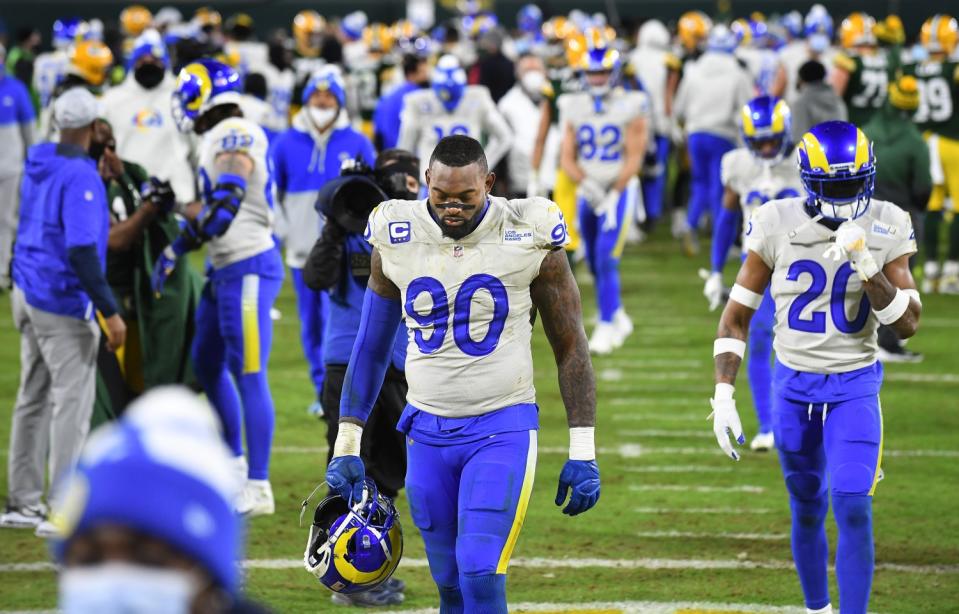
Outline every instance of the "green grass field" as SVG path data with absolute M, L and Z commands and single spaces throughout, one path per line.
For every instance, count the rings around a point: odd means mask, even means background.
M 599 391 L 598 445 L 603 484 L 602 498 L 595 510 L 571 520 L 553 505 L 557 477 L 566 454 L 567 434 L 553 360 L 540 328 L 533 338 L 542 429 L 537 480 L 524 530 L 516 550 L 508 587 L 510 601 L 521 609 L 590 612 L 657 612 L 776 611 L 773 606 L 802 607 L 802 593 L 791 565 L 788 503 L 775 455 L 745 452 L 739 464 L 726 459 L 716 446 L 707 417 L 712 386 L 711 350 L 718 314 L 707 312 L 696 271 L 708 258 L 685 259 L 663 229 L 653 241 L 629 249 L 623 264 L 626 307 L 636 323 L 636 332 L 617 354 L 594 361 Z M 959 612 L 959 350 L 959 300 L 927 295 L 920 332 L 910 346 L 927 357 L 920 365 L 889 365 L 883 395 L 885 422 L 885 478 L 877 490 L 874 508 L 877 566 L 871 607 L 882 613 Z M 305 413 L 312 394 L 299 344 L 293 294 L 288 282 L 277 305 L 285 315 L 277 324 L 269 375 L 278 414 L 271 474 L 278 513 L 251 521 L 248 543 L 248 593 L 282 612 L 335 612 L 325 589 L 299 567 L 307 530 L 296 526 L 300 502 L 324 475 L 324 434 L 320 424 Z M 49 570 L 25 571 L 14 564 L 48 561 L 46 546 L 30 532 L 0 529 L 0 610 L 48 609 L 55 606 L 55 574 Z M 406 534 L 406 553 L 397 575 L 409 583 L 403 610 L 430 608 L 438 605 L 418 533 L 409 521 L 408 506 L 402 496 L 398 503 Z M 0 329 L 0 445 L 7 445 L 11 411 L 18 383 L 18 335 L 7 319 Z M 737 395 L 748 437 L 755 433 L 755 421 L 744 376 Z M 591 285 L 582 286 L 588 315 L 595 311 Z M 0 313 L 9 314 L 9 299 L 0 298 Z M 0 478 L 0 492 L 6 492 L 6 470 Z M 834 549 L 835 531 L 830 518 L 830 540 Z M 839 600 L 833 581 L 833 604 Z

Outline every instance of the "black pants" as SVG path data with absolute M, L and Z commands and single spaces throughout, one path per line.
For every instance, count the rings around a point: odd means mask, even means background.
M 395 497 L 404 484 L 406 471 L 406 459 L 405 436 L 396 430 L 397 423 L 406 405 L 407 383 L 403 372 L 391 366 L 388 370 L 380 393 L 374 405 L 373 410 L 364 428 L 361 445 L 361 456 L 368 476 L 373 479 L 381 493 L 391 498 Z M 324 409 L 324 419 L 327 423 L 328 463 L 331 459 L 338 430 L 340 399 L 347 366 L 327 364 L 321 397 L 321 403 Z

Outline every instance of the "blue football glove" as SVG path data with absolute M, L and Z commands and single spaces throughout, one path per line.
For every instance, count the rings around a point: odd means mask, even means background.
M 563 510 L 564 514 L 575 516 L 588 510 L 596 504 L 600 496 L 600 478 L 598 466 L 595 460 L 586 461 L 580 460 L 567 460 L 561 472 L 555 503 L 558 507 L 562 505 L 571 489 L 570 501 Z
M 332 490 L 348 501 L 352 505 L 362 501 L 364 495 L 365 479 L 365 468 L 360 456 L 348 455 L 333 458 L 327 467 L 326 480 Z
M 219 237 L 225 233 L 236 216 L 245 196 L 246 186 L 246 180 L 238 175 L 222 174 L 212 192 L 209 201 L 203 208 L 198 218 L 198 225 L 204 235 L 211 237 Z
M 174 192 L 169 181 L 162 181 L 156 177 L 150 177 L 149 180 L 143 183 L 140 191 L 143 202 L 149 202 L 156 206 L 161 213 L 168 213 L 172 211 L 176 203 Z

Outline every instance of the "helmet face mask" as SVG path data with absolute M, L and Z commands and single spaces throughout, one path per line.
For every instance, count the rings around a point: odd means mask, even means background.
M 331 495 L 322 500 L 315 510 L 304 558 L 304 567 L 325 586 L 334 592 L 349 594 L 367 591 L 386 581 L 398 566 L 403 550 L 403 539 L 397 513 L 391 499 L 379 494 L 373 481 L 367 479 L 363 501 L 349 503 L 338 495 Z

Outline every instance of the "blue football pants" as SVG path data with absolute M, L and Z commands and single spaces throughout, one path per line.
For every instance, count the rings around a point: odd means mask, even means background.
M 291 275 L 296 296 L 300 327 L 300 332 L 302 348 L 310 370 L 310 375 L 316 395 L 316 399 L 320 399 L 322 393 L 325 370 L 323 359 L 323 334 L 329 313 L 329 297 L 326 291 L 317 291 L 310 288 L 304 283 L 302 268 L 291 268 Z
M 406 486 L 413 522 L 422 534 L 431 573 L 440 594 L 440 612 L 444 614 L 506 614 L 505 574 L 525 517 L 535 475 L 537 431 L 531 430 L 495 434 L 473 442 L 439 446 L 416 441 L 411 435 L 407 437 L 407 467 Z
M 668 158 L 670 150 L 670 138 L 662 135 L 656 135 L 656 162 L 661 172 L 651 177 L 644 177 L 641 181 L 647 224 L 653 224 L 661 217 L 663 207 L 667 174 Z
M 196 312 L 196 332 L 191 350 L 194 371 L 222 422 L 226 442 L 237 457 L 243 455 L 242 432 L 245 427 L 248 454 L 250 479 L 268 479 L 268 470 L 274 423 L 274 407 L 267 380 L 267 367 L 272 339 L 272 325 L 270 310 L 280 290 L 282 279 L 249 274 L 217 280 L 210 280 L 205 284 Z
M 587 262 L 595 280 L 600 322 L 612 322 L 614 314 L 621 306 L 621 289 L 619 269 L 619 263 L 624 247 L 629 224 L 633 223 L 633 212 L 636 206 L 639 188 L 637 180 L 632 180 L 621 194 L 617 207 L 617 223 L 612 229 L 604 230 L 602 217 L 597 216 L 585 200 L 579 200 L 578 204 L 580 228 Z
M 724 154 L 735 148 L 735 144 L 721 137 L 708 133 L 694 133 L 689 135 L 687 145 L 690 161 L 691 173 L 690 196 L 687 214 L 687 221 L 690 228 L 695 232 L 699 227 L 702 215 L 707 211 L 711 212 L 714 223 L 718 218 L 719 210 L 722 206 L 723 190 L 721 179 L 721 160 Z
M 792 513 L 792 550 L 807 608 L 818 609 L 830 603 L 827 574 L 828 554 L 825 520 L 828 507 L 827 486 L 830 492 L 838 528 L 836 568 L 842 614 L 866 614 L 874 566 L 874 550 L 871 513 L 871 498 L 881 474 L 882 418 L 878 395 L 833 403 L 808 403 L 782 399 L 776 395 L 773 412 L 774 431 Z

